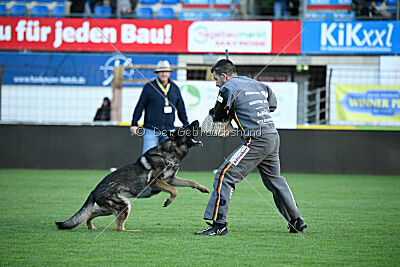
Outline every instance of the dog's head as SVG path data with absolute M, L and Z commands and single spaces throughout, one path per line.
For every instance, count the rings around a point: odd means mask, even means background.
M 174 153 L 175 155 L 182 160 L 187 154 L 190 148 L 197 146 L 202 146 L 202 142 L 195 139 L 195 137 L 199 135 L 199 131 L 198 130 L 199 126 L 199 122 L 196 120 L 189 125 L 185 127 L 180 127 L 173 131 L 166 132 L 168 139 L 162 143 L 161 143 L 159 147 L 162 151 L 166 151 L 170 153 Z
M 182 146 L 185 147 L 190 148 L 194 146 L 202 146 L 202 142 L 200 141 L 195 139 L 195 137 L 199 135 L 199 124 L 198 120 L 195 120 L 189 125 L 185 127 L 181 127 L 176 129 L 175 131 L 171 131 L 167 132 L 167 136 L 169 137 L 169 140 L 173 141 L 177 146 L 178 147 L 182 148 Z

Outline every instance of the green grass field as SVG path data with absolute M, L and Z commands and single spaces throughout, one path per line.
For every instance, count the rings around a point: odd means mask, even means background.
M 239 184 L 232 198 L 229 216 L 229 236 L 215 237 L 194 236 L 193 232 L 206 228 L 202 217 L 209 195 L 187 188 L 180 188 L 178 196 L 168 208 L 161 206 L 168 195 L 163 192 L 149 199 L 138 199 L 132 203 L 132 210 L 126 224 L 126 229 L 139 229 L 141 232 L 116 232 L 114 223 L 96 239 L 97 235 L 113 220 L 112 216 L 98 218 L 93 221 L 98 230 L 90 231 L 83 225 L 73 230 L 61 231 L 56 229 L 54 222 L 67 219 L 79 209 L 90 192 L 107 173 L 106 171 L 58 170 L 23 170 L 1 169 L 0 174 L 0 259 L 1 265 L 166 265 L 307 265 L 312 264 L 345 265 L 400 265 L 400 176 L 313 175 L 297 174 L 287 174 L 286 177 L 302 212 L 302 216 L 309 226 L 303 234 L 305 239 L 298 235 L 288 233 L 286 222 L 244 181 Z M 191 178 L 212 189 L 213 173 L 190 173 L 184 172 L 179 175 L 184 178 Z M 273 204 L 272 195 L 263 186 L 258 174 L 252 174 L 247 178 L 269 202 Z

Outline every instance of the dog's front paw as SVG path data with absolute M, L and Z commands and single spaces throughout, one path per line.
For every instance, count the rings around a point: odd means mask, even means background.
M 166 207 L 171 204 L 172 200 L 171 202 L 170 199 L 169 199 L 165 200 L 165 201 L 163 205 L 163 207 Z
M 205 193 L 210 193 L 209 189 L 203 186 L 199 185 L 199 187 L 197 188 L 200 192 Z

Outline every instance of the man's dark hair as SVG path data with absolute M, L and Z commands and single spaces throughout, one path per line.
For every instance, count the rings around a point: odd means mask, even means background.
M 236 69 L 233 63 L 229 60 L 225 59 L 220 59 L 211 69 L 211 73 L 215 73 L 214 72 L 218 75 L 220 75 L 223 73 L 224 73 L 229 76 L 231 76 L 234 74 L 236 74 Z

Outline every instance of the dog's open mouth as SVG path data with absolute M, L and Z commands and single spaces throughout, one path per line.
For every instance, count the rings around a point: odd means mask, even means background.
M 195 138 L 191 138 L 189 139 L 193 147 L 194 146 L 203 146 L 203 143 L 201 141 L 197 140 L 193 139 Z
M 188 130 L 187 139 L 187 144 L 189 147 L 196 146 L 203 146 L 203 143 L 200 141 L 195 139 L 195 135 L 197 135 L 199 126 L 199 122 L 196 120 L 195 119 L 188 127 L 187 126 L 185 130 Z

